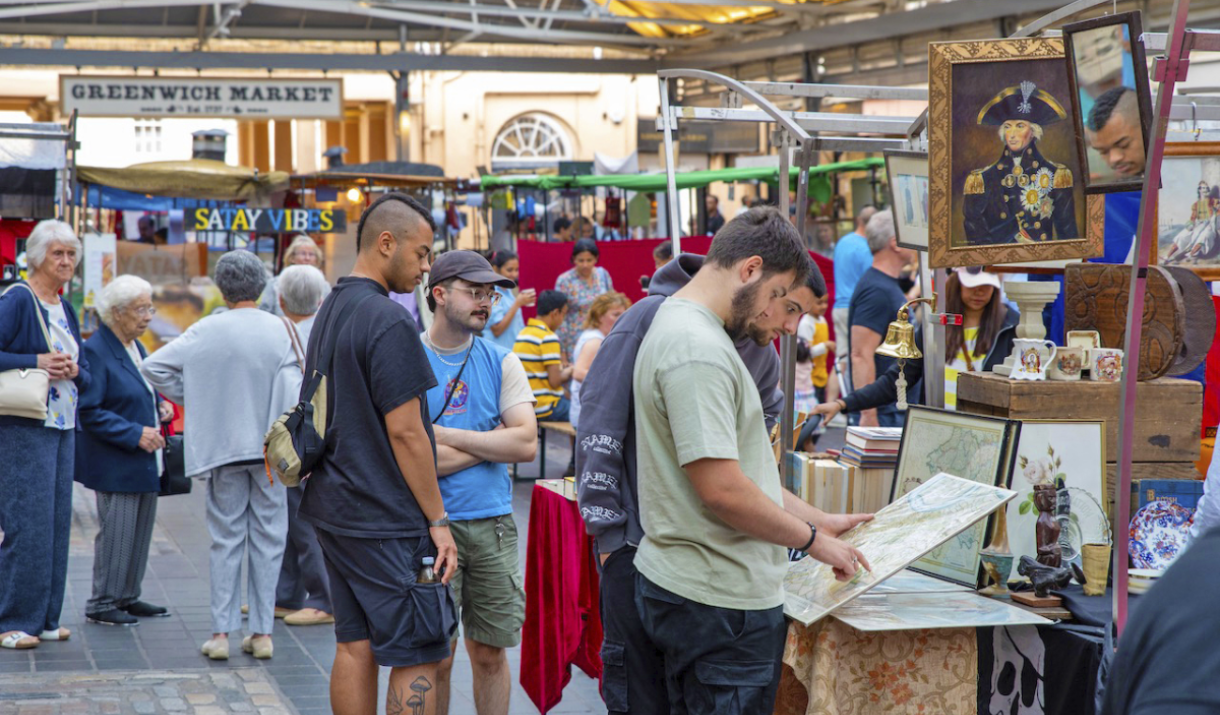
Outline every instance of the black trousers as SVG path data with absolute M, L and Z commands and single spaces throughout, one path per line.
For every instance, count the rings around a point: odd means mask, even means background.
M 787 630 L 782 606 L 764 610 L 735 610 L 700 604 L 657 586 L 638 573 L 636 579 L 636 604 L 645 633 L 662 652 L 671 715 L 769 715 L 773 712 Z
M 612 553 L 603 567 L 600 590 L 600 604 L 604 637 L 602 649 L 603 672 L 602 695 L 608 711 L 615 715 L 629 713 L 636 715 L 663 714 L 669 710 L 663 655 L 646 634 L 636 606 L 636 590 L 635 547 L 626 546 Z

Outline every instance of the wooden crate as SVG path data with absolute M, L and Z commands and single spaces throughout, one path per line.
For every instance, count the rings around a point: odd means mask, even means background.
M 961 412 L 1021 419 L 1103 420 L 1107 422 L 1106 444 L 1107 462 L 1118 461 L 1118 417 L 1120 410 L 1120 384 L 1089 381 L 1020 381 L 989 373 L 963 373 L 958 376 L 957 408 Z M 1136 411 L 1132 462 L 1195 462 L 1200 456 L 1203 388 L 1198 382 L 1169 378 L 1139 382 L 1136 391 Z

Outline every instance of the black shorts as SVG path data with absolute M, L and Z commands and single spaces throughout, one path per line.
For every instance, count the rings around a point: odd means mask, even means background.
M 449 587 L 440 583 L 418 584 L 417 576 L 425 556 L 435 556 L 435 548 L 429 538 L 359 538 L 337 535 L 320 527 L 316 529 L 330 580 L 337 641 L 341 643 L 369 640 L 377 664 L 388 667 L 407 667 L 440 661 L 450 656 L 450 640 L 457 626 L 454 603 Z

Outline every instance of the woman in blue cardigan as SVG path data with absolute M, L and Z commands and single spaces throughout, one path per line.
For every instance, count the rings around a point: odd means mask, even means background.
M 139 601 L 155 519 L 164 444 L 159 428 L 161 420 L 172 419 L 172 405 L 159 397 L 139 371 L 146 353 L 138 338 L 145 332 L 155 312 L 150 283 L 133 275 L 119 276 L 103 289 L 96 304 L 102 324 L 83 346 L 91 366 L 91 383 L 81 396 L 79 419 L 82 429 L 78 439 L 76 480 L 96 491 L 99 531 L 95 544 L 92 597 L 86 605 L 86 617 L 89 622 L 115 626 L 138 626 L 138 617 L 168 616 L 166 608 Z
M 66 640 L 71 632 L 58 626 L 65 593 L 71 514 L 72 479 L 74 470 L 76 413 L 79 392 L 88 387 L 89 373 L 75 312 L 58 294 L 71 279 L 81 256 L 81 245 L 69 226 L 61 221 L 49 220 L 39 223 L 27 239 L 26 252 L 30 271 L 28 282 L 14 285 L 0 297 L 0 371 L 40 368 L 47 371 L 51 380 L 46 421 L 0 415 L 0 530 L 6 532 L 0 547 L 0 648 L 34 648 L 43 640 Z

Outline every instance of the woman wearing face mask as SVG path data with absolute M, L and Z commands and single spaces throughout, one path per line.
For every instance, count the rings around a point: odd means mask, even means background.
M 525 325 L 521 309 L 536 304 L 536 291 L 532 289 L 521 290 L 519 286 L 514 290 L 495 285 L 494 290 L 500 295 L 500 299 L 492 306 L 490 316 L 482 337 L 504 347 L 511 352 L 518 335 Z M 517 254 L 508 250 L 495 251 L 490 260 L 495 272 L 515 282 L 519 279 L 520 263 Z
M 173 419 L 173 405 L 161 399 L 138 370 L 147 353 L 139 341 L 155 314 L 150 283 L 133 275 L 118 276 L 102 290 L 98 300 L 98 313 L 102 324 L 84 345 L 93 369 L 91 385 L 82 393 L 79 417 L 82 428 L 78 436 L 76 480 L 96 492 L 100 535 L 96 538 L 92 597 L 86 605 L 86 618 L 90 622 L 116 626 L 138 626 L 139 618 L 169 615 L 166 608 L 140 601 L 141 584 L 145 571 L 156 512 L 164 444 L 159 423 Z
M 561 274 L 556 281 L 555 289 L 567 295 L 569 308 L 566 318 L 557 332 L 561 345 L 565 362 L 572 362 L 575 345 L 593 302 L 597 297 L 614 290 L 613 282 L 607 270 L 598 266 L 599 249 L 593 240 L 581 239 L 574 243 L 572 253 L 573 268 Z
M 945 405 L 947 409 L 956 409 L 957 376 L 962 372 L 989 372 L 1011 354 L 1020 313 L 1003 302 L 999 277 L 980 268 L 956 268 L 945 281 L 946 312 L 963 315 L 963 326 L 946 326 Z M 899 372 L 896 364 L 871 384 L 861 387 L 845 397 L 818 406 L 814 413 L 825 415 L 828 420 L 841 411 L 855 412 L 895 403 L 897 396 L 896 382 Z M 907 382 L 914 389 L 907 395 L 910 403 L 922 403 L 922 379 L 924 375 L 924 360 L 907 360 L 904 371 Z M 917 326 L 915 337 L 922 350 L 922 333 Z

